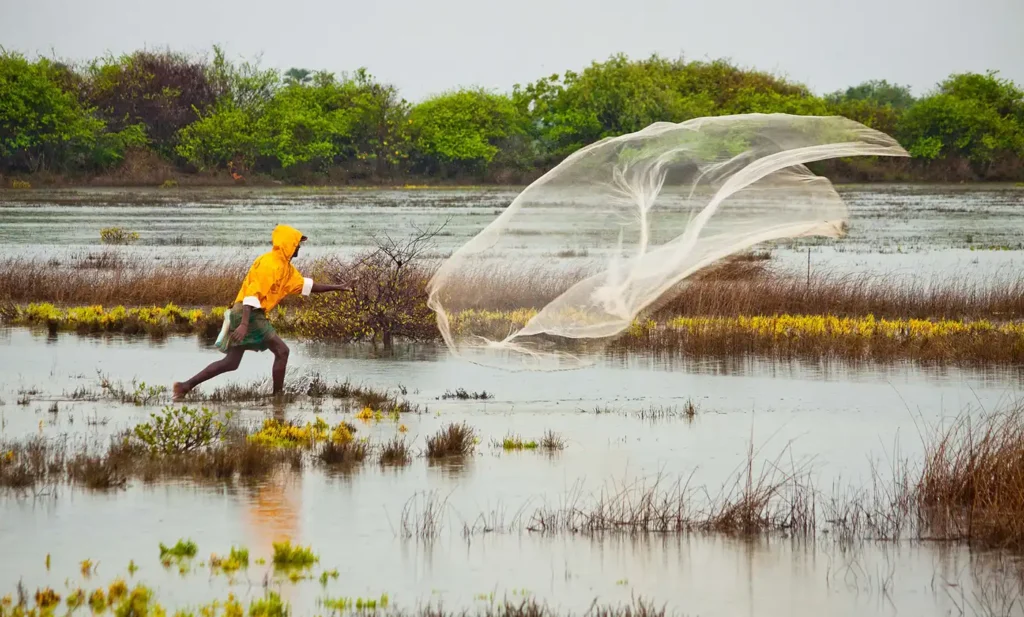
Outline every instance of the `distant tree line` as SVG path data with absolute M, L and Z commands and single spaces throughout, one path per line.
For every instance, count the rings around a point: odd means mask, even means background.
M 846 116 L 894 136 L 913 154 L 911 160 L 873 159 L 826 162 L 817 168 L 850 180 L 1024 180 L 1024 90 L 993 72 L 953 74 L 920 99 L 907 88 L 880 79 L 819 97 L 804 86 L 760 71 L 742 69 L 726 61 L 682 61 L 655 56 L 635 61 L 620 54 L 576 72 L 547 76 L 500 94 L 477 88 L 454 89 L 413 104 L 362 68 L 348 75 L 298 68 L 282 72 L 248 61 L 232 61 L 216 46 L 210 58 L 167 51 L 143 51 L 76 64 L 0 50 L 0 174 L 15 176 L 41 173 L 72 178 L 115 173 L 141 158 L 182 175 L 225 175 L 269 177 L 286 182 L 374 182 L 400 178 L 513 182 L 535 177 L 575 150 L 600 138 L 636 131 L 656 121 L 678 122 L 700 116 L 760 112 Z

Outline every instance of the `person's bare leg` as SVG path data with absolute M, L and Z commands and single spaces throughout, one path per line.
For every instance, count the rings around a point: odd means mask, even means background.
M 236 370 L 240 366 L 241 359 L 246 350 L 241 348 L 229 349 L 222 359 L 212 363 L 187 381 L 174 383 L 173 388 L 174 400 L 179 400 L 198 385 L 212 378 L 224 373 Z
M 275 334 L 268 340 L 268 346 L 274 355 L 274 361 L 272 370 L 273 384 L 273 393 L 276 397 L 283 392 L 283 388 L 288 359 L 290 350 L 281 338 Z

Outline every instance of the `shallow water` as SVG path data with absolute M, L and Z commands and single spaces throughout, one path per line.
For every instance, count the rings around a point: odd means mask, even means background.
M 319 614 L 318 597 L 389 595 L 394 606 L 439 602 L 451 609 L 479 607 L 482 593 L 517 600 L 524 592 L 581 612 L 593 601 L 619 603 L 641 595 L 684 615 L 897 615 L 1023 614 L 1015 575 L 963 547 L 920 543 L 867 543 L 843 548 L 824 534 L 811 543 L 779 538 L 744 543 L 715 536 L 621 537 L 541 536 L 526 530 L 534 510 L 639 482 L 686 480 L 715 494 L 732 484 L 753 443 L 757 465 L 778 460 L 808 473 L 826 496 L 834 486 L 863 487 L 894 458 L 921 461 L 923 433 L 962 412 L 990 411 L 1020 396 L 1023 368 L 970 369 L 747 359 L 708 360 L 636 354 L 581 370 L 552 373 L 510 373 L 458 361 L 438 346 L 408 346 L 387 357 L 365 346 L 294 345 L 290 365 L 292 378 L 314 371 L 326 378 L 406 391 L 425 411 L 402 418 L 415 452 L 423 448 L 425 437 L 449 422 L 466 421 L 481 434 L 478 453 L 459 467 L 430 465 L 418 457 L 405 469 L 382 470 L 370 464 L 348 475 L 328 475 L 314 468 L 253 487 L 200 486 L 190 483 L 132 484 L 127 490 L 101 494 L 61 486 L 55 494 L 0 496 L 0 597 L 22 580 L 30 588 L 80 583 L 79 560 L 100 561 L 98 582 L 108 582 L 133 560 L 141 567 L 135 578 L 153 586 L 165 606 L 193 605 L 234 592 L 248 598 L 260 596 L 267 567 L 254 565 L 233 584 L 197 566 L 189 577 L 160 568 L 157 545 L 189 536 L 199 544 L 199 558 L 245 544 L 255 557 L 270 557 L 271 541 L 285 537 L 315 547 L 322 569 L 338 568 L 341 576 L 323 589 L 314 580 L 280 586 L 298 614 Z M 443 255 L 487 224 L 516 194 L 512 190 L 440 191 L 84 191 L 0 193 L 0 251 L 5 256 L 58 256 L 99 250 L 99 229 L 118 224 L 141 232 L 142 244 L 117 250 L 167 259 L 175 255 L 220 260 L 254 252 L 277 221 L 293 223 L 311 237 L 310 255 L 345 252 L 367 246 L 369 233 L 451 220 L 435 251 Z M 1024 235 L 1024 190 L 996 187 L 840 187 L 851 208 L 851 235 L 835 243 L 809 243 L 812 268 L 905 276 L 986 280 L 1020 273 Z M 42 333 L 19 328 L 0 331 L 0 442 L 39 434 L 100 443 L 160 408 L 70 400 L 78 387 L 98 389 L 98 371 L 117 381 L 170 385 L 220 356 L 193 337 L 171 337 L 164 341 Z M 403 506 L 423 503 L 429 491 L 447 503 L 440 536 L 429 543 L 400 534 Z M 491 443 L 512 432 L 533 440 L 550 428 L 568 439 L 567 449 L 550 456 L 534 452 L 506 453 Z M 248 354 L 239 370 L 208 386 L 270 377 L 270 354 Z M 351 413 L 329 401 L 322 406 L 292 405 L 286 415 L 295 419 L 353 420 Z M 804 244 L 775 250 L 775 266 L 800 272 L 808 266 Z M 698 405 L 696 418 L 642 419 L 639 414 L 653 407 L 678 410 L 690 400 Z M 521 252 L 539 255 L 577 248 L 556 238 L 532 237 Z M 395 421 L 356 423 L 376 443 L 398 433 Z M 484 401 L 442 400 L 442 394 L 458 388 L 495 395 Z M 232 406 L 251 420 L 269 416 L 269 406 Z M 177 237 L 196 239 L 198 246 L 157 246 Z M 1014 250 L 970 250 L 969 245 L 1009 247 Z M 43 566 L 46 553 L 54 556 L 51 573 Z
M 99 234 L 104 227 L 120 226 L 140 233 L 139 245 L 115 249 L 123 255 L 165 260 L 179 258 L 238 261 L 240 246 L 247 255 L 266 245 L 273 225 L 288 222 L 311 237 L 304 256 L 346 255 L 368 248 L 383 230 L 401 238 L 446 223 L 442 233 L 433 238 L 432 254 L 443 257 L 485 227 L 516 197 L 517 189 L 416 190 L 360 190 L 208 189 L 192 191 L 86 189 L 63 191 L 0 192 L 0 255 L 65 259 L 100 251 Z M 873 271 L 897 275 L 989 279 L 1000 276 L 1017 276 L 1024 261 L 1024 189 L 1004 186 L 872 186 L 837 187 L 850 210 L 850 233 L 841 240 L 806 239 L 780 243 L 776 251 L 778 266 L 802 272 L 808 267 L 805 246 L 812 247 L 811 268 L 854 272 Z M 509 259 L 557 257 L 571 263 L 601 258 L 586 238 L 602 231 L 588 228 L 588 221 L 573 221 L 573 225 L 556 225 L 528 236 L 510 250 Z
M 76 563 L 87 558 L 100 562 L 103 577 L 122 572 L 131 558 L 143 568 L 135 577 L 157 587 L 159 598 L 172 605 L 193 604 L 226 596 L 227 582 L 202 572 L 186 578 L 159 568 L 156 544 L 188 536 L 200 545 L 200 557 L 244 544 L 257 556 L 270 557 L 271 541 L 286 537 L 315 546 L 324 569 L 338 568 L 342 576 L 324 591 L 315 583 L 284 584 L 283 591 L 299 614 L 308 614 L 323 595 L 376 596 L 385 592 L 402 607 L 440 600 L 450 608 L 480 605 L 477 595 L 525 590 L 558 606 L 584 611 L 592 600 L 617 603 L 638 594 L 690 615 L 960 614 L 946 591 L 974 593 L 974 573 L 987 571 L 963 549 L 916 545 L 869 544 L 844 551 L 824 536 L 809 545 L 781 539 L 744 543 L 711 536 L 590 539 L 563 535 L 544 537 L 523 530 L 536 508 L 661 476 L 668 482 L 685 479 L 714 493 L 734 478 L 752 440 L 760 463 L 791 452 L 793 466 L 809 469 L 821 488 L 838 481 L 861 487 L 868 480 L 871 462 L 897 456 L 920 459 L 918 427 L 938 423 L 969 406 L 994 407 L 1016 394 L 1022 379 L 1017 371 L 925 370 L 911 366 L 859 367 L 789 363 L 674 364 L 643 356 L 575 372 L 514 374 L 463 363 L 432 347 L 411 348 L 389 359 L 352 346 L 337 354 L 325 346 L 298 346 L 292 356 L 295 374 L 315 369 L 326 377 L 391 388 L 407 387 L 409 399 L 429 409 L 403 418 L 415 449 L 423 448 L 423 437 L 450 421 L 467 420 L 482 436 L 479 452 L 459 468 L 430 466 L 418 457 L 405 469 L 383 471 L 372 465 L 349 475 L 331 477 L 313 469 L 250 489 L 205 488 L 185 483 L 136 485 L 123 492 L 100 494 L 62 488 L 54 495 L 0 498 L 0 545 L 11 559 L 0 560 L 0 584 L 10 589 L 22 576 L 29 587 L 80 578 Z M 67 394 L 79 386 L 95 388 L 97 370 L 121 380 L 167 384 L 218 356 L 189 337 L 159 342 L 42 334 L 14 328 L 0 335 L 2 437 L 69 434 L 96 439 L 144 420 L 154 408 L 71 401 Z M 423 506 L 426 490 L 448 500 L 440 537 L 430 543 L 399 537 L 401 511 L 410 500 Z M 549 428 L 568 438 L 568 447 L 558 454 L 506 453 L 490 444 L 511 431 L 533 439 Z M 699 403 L 697 419 L 642 420 L 635 413 L 652 406 L 680 405 L 689 398 Z M 269 373 L 270 355 L 251 355 L 228 381 L 246 382 Z M 299 406 L 287 411 L 290 418 L 311 419 L 316 411 L 332 422 L 352 416 L 328 403 L 318 410 Z M 231 589 L 244 596 L 260 595 L 264 567 L 255 567 Z M 487 401 L 438 401 L 443 392 L 461 387 L 495 394 Z M 395 422 L 360 424 L 360 431 L 377 442 L 397 433 Z M 463 538 L 461 529 L 486 522 L 499 532 Z M 38 390 L 27 406 L 13 404 L 20 390 Z M 255 419 L 267 415 L 268 408 L 241 409 Z M 52 553 L 55 570 L 45 573 L 42 556 Z M 46 411 L 54 399 L 60 407 L 56 415 Z

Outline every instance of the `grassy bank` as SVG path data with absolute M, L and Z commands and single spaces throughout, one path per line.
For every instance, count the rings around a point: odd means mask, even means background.
M 673 317 L 660 321 L 652 319 L 637 320 L 609 349 L 613 352 L 669 352 L 712 357 L 740 356 L 750 354 L 773 357 L 837 358 L 853 360 L 911 360 L 927 363 L 952 364 L 1019 364 L 1024 362 L 1024 321 L 998 322 L 983 320 L 878 319 L 871 315 L 863 317 L 839 317 L 832 315 L 781 315 L 765 316 L 707 317 Z M 137 308 L 88 306 L 62 309 L 50 304 L 32 304 L 6 310 L 4 323 L 47 329 L 51 333 L 67 331 L 83 334 L 107 334 L 142 335 L 158 338 L 173 334 L 195 334 L 209 342 L 220 329 L 224 308 L 184 310 L 175 306 Z M 513 326 L 521 326 L 537 312 L 532 308 L 513 311 L 466 311 L 452 316 L 453 332 L 457 335 L 471 327 L 473 332 L 499 338 Z M 307 323 L 320 320 L 316 310 L 293 308 L 273 311 L 272 321 L 282 335 L 325 340 L 329 337 L 309 337 Z M 433 332 L 433 336 L 420 336 L 421 340 L 440 340 L 433 321 L 424 321 L 420 329 Z M 339 339 L 354 338 L 343 331 L 336 333 Z M 361 334 L 373 339 L 373 330 L 364 330 Z
M 690 277 L 639 318 L 610 346 L 613 351 L 675 352 L 709 356 L 759 355 L 785 357 L 908 360 L 939 363 L 1021 363 L 1024 359 L 1024 277 L 974 284 L 955 280 L 941 283 L 908 282 L 883 276 L 819 273 L 809 278 L 772 273 L 767 253 L 735 256 Z M 161 337 L 173 334 L 197 335 L 210 342 L 218 333 L 226 306 L 233 300 L 247 267 L 241 263 L 207 264 L 184 260 L 152 266 L 109 250 L 68 264 L 10 258 L 0 261 L 0 320 L 6 324 L 85 334 L 117 334 Z M 435 314 L 427 306 L 427 284 L 437 263 L 420 259 L 392 261 L 380 251 L 349 261 L 321 258 L 306 271 L 317 280 L 344 281 L 352 291 L 306 298 L 289 297 L 268 316 L 282 335 L 314 341 L 347 342 L 439 341 Z M 554 265 L 465 274 L 445 289 L 453 332 L 482 334 L 499 340 L 513 327 L 521 327 L 540 309 L 589 272 L 586 266 Z

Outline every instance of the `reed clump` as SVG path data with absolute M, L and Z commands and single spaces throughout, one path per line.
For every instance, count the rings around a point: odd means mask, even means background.
M 412 458 L 409 446 L 406 440 L 400 436 L 395 436 L 380 446 L 378 453 L 378 463 L 382 466 L 394 466 L 398 467 L 406 465 L 410 463 Z
M 975 417 L 970 414 L 961 414 L 947 428 L 933 431 L 927 443 L 925 460 L 917 494 L 917 501 L 931 536 L 964 540 L 973 545 L 989 548 L 999 548 L 1024 551 L 1024 402 L 1019 401 L 1005 409 Z
M 426 441 L 426 458 L 431 459 L 443 459 L 464 457 L 473 454 L 478 440 L 476 431 L 465 422 L 459 423 L 450 423 L 433 435 L 429 436 Z

